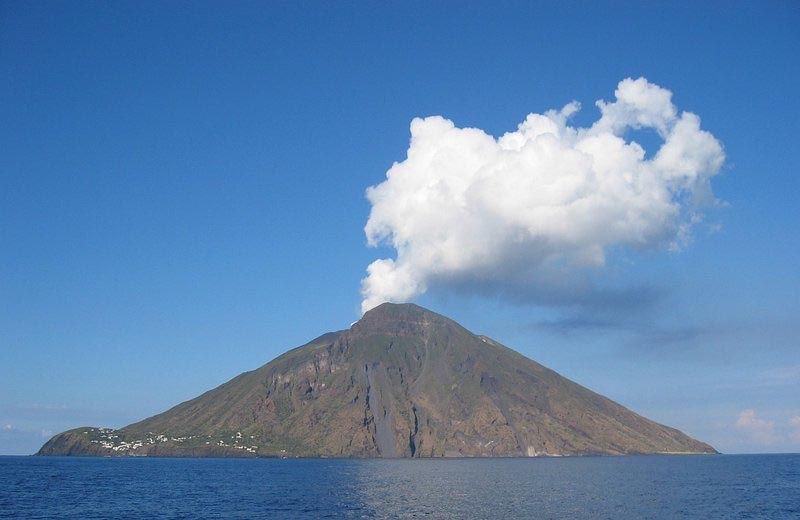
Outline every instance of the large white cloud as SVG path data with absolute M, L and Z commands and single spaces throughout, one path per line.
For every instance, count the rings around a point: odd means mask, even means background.
M 609 247 L 679 247 L 700 217 L 699 204 L 713 200 L 709 182 L 724 162 L 723 148 L 713 135 L 701 129 L 698 115 L 678 111 L 671 101 L 672 93 L 641 78 L 620 81 L 613 102 L 597 101 L 602 116 L 589 128 L 569 127 L 568 120 L 581 106 L 574 101 L 560 110 L 528 115 L 515 131 L 496 138 L 477 128 L 457 128 L 452 121 L 439 116 L 413 119 L 407 158 L 389 168 L 385 181 L 366 190 L 372 208 L 365 230 L 370 246 L 388 245 L 396 249 L 396 257 L 377 260 L 367 267 L 367 277 L 362 280 L 363 312 L 385 301 L 407 302 L 438 283 L 487 288 L 524 288 L 532 292 L 566 283 L 586 268 L 603 266 Z M 644 148 L 628 136 L 630 130 L 651 129 L 661 142 L 656 154 L 648 158 Z

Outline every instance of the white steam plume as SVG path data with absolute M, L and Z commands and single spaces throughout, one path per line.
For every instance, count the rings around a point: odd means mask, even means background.
M 687 239 L 691 226 L 700 220 L 699 203 L 714 201 L 709 182 L 725 161 L 721 144 L 711 134 L 700 129 L 700 117 L 690 112 L 679 113 L 671 101 L 672 93 L 643 79 L 625 79 L 618 84 L 614 102 L 597 101 L 602 116 L 589 128 L 569 127 L 567 119 L 581 108 L 575 101 L 556 111 L 528 115 L 516 130 L 496 139 L 477 128 L 459 128 L 439 115 L 411 121 L 411 139 L 406 159 L 390 167 L 385 181 L 366 190 L 372 209 L 365 229 L 369 246 L 390 245 L 396 250 L 396 257 L 377 260 L 368 266 L 362 285 L 362 313 L 385 301 L 400 302 L 412 300 L 437 283 L 486 288 L 524 287 L 535 293 L 538 288 L 553 286 L 588 267 L 603 266 L 608 247 L 678 247 Z M 647 159 L 643 148 L 625 135 L 631 129 L 652 129 L 662 142 L 655 156 Z

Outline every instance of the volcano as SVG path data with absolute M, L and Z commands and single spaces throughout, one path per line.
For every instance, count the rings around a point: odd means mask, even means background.
M 698 453 L 717 453 L 712 447 L 677 430 L 649 420 L 485 336 L 475 335 L 450 319 L 412 304 L 384 304 L 372 309 L 347 330 L 328 333 L 282 355 L 258 369 L 240 375 L 218 387 L 162 413 L 120 429 L 84 427 L 57 434 L 40 449 L 38 455 L 147 456 L 399 457 L 548 456 Z

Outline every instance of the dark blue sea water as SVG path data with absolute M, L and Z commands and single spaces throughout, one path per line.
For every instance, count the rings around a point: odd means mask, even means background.
M 0 517 L 20 518 L 504 518 L 800 518 L 800 455 L 666 456 L 507 459 L 403 460 L 72 458 L 0 457 Z

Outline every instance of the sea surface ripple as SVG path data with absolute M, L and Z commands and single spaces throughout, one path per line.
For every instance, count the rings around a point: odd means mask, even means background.
M 0 457 L 0 518 L 115 518 L 138 519 L 163 518 L 487 518 L 800 518 L 800 455 L 712 455 L 557 458 L 370 460 L 336 459 L 185 459 L 128 458 Z

